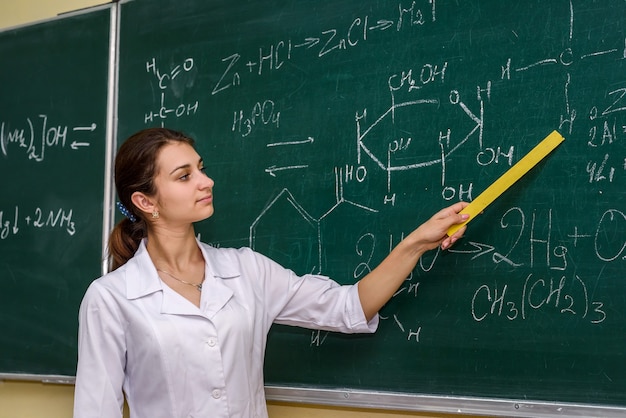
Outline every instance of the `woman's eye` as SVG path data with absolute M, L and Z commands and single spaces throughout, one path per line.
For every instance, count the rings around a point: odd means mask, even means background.
M 185 173 L 179 177 L 179 180 L 184 181 L 189 180 L 192 174 L 193 173 Z M 197 169 L 206 175 L 206 168 L 204 167 L 199 167 L 199 169 Z

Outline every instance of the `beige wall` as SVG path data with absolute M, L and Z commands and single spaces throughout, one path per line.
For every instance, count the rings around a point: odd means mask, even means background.
M 0 418 L 68 418 L 72 416 L 73 386 L 67 385 L 44 384 L 39 382 L 17 381 L 0 381 Z M 97 5 L 104 2 L 91 0 L 0 0 L 0 29 L 26 24 L 37 21 L 51 18 L 59 14 Z M 270 418 L 357 418 L 394 418 L 411 416 L 416 417 L 444 418 L 453 416 L 442 414 L 422 414 L 403 412 L 378 411 L 369 409 L 337 408 L 276 403 L 269 403 Z
M 36 21 L 52 18 L 59 14 L 97 5 L 107 3 L 106 1 L 100 0 L 2 0 L 0 3 L 0 29 L 24 24 Z

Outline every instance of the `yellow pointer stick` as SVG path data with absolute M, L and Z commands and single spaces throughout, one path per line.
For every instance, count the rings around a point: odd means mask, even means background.
M 456 224 L 449 228 L 447 235 L 451 236 L 464 225 L 469 222 L 504 192 L 559 145 L 565 138 L 555 130 L 545 138 L 541 142 L 486 189 L 482 193 L 460 212 L 462 214 L 469 214 L 470 216 L 466 221 L 460 224 Z

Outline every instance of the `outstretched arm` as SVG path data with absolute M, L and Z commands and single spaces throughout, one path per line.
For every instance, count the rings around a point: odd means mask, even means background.
M 444 250 L 448 248 L 458 239 L 462 236 L 466 228 L 461 228 L 451 236 L 447 237 L 447 231 L 452 225 L 461 223 L 468 219 L 469 215 L 458 213 L 469 204 L 460 202 L 441 210 L 412 232 L 392 250 L 392 251 L 378 266 L 362 279 L 358 283 L 359 296 L 364 313 L 369 322 L 393 295 L 415 267 L 420 257 L 427 251 L 441 246 Z

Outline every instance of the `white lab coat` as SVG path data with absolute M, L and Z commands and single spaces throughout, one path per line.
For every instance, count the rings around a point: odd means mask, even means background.
M 79 356 L 76 379 L 74 418 L 121 418 L 125 392 L 132 418 L 238 418 L 267 417 L 263 378 L 263 365 L 267 334 L 272 323 L 277 323 L 344 332 L 374 332 L 378 324 L 378 316 L 367 324 L 360 304 L 356 286 L 341 286 L 323 276 L 307 275 L 300 277 L 269 259 L 249 249 L 218 249 L 199 242 L 206 264 L 200 309 L 161 282 L 143 241 L 132 259 L 116 270 L 94 281 L 88 289 L 81 304 L 79 316 Z

